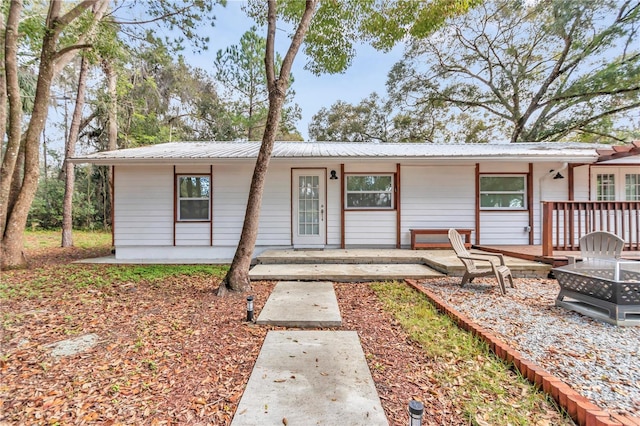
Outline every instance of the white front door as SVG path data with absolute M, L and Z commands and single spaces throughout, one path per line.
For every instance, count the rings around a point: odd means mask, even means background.
M 301 248 L 317 248 L 324 247 L 326 240 L 326 204 L 325 187 L 326 171 L 323 169 L 299 169 L 293 171 L 293 181 L 292 190 L 293 206 L 292 217 L 293 241 L 294 247 Z

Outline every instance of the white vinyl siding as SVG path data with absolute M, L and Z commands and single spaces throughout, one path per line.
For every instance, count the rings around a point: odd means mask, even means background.
M 238 164 L 230 165 L 214 165 L 213 180 L 213 238 L 215 246 L 236 246 L 239 240 L 243 224 L 253 168 L 252 164 Z M 291 245 L 290 167 L 280 167 L 272 164 L 267 174 L 262 202 L 257 241 L 256 240 L 257 252 L 263 246 L 283 246 L 287 247 Z
M 173 242 L 174 209 L 173 204 L 173 168 L 169 166 L 117 166 L 115 170 L 115 185 L 114 234 L 116 245 L 129 246 L 171 246 Z M 143 257 L 143 252 L 138 255 Z
M 533 183 L 534 189 L 533 194 L 533 204 L 531 207 L 533 211 L 533 223 L 532 230 L 534 238 L 534 244 L 541 244 L 541 238 L 540 231 L 542 228 L 541 201 L 565 201 L 569 199 L 568 190 L 568 176 L 570 172 L 566 169 L 561 172 L 565 177 L 565 179 L 553 179 L 554 173 L 562 167 L 562 164 L 546 163 L 535 163 L 533 169 Z M 576 168 L 573 172 L 586 175 L 584 172 L 589 170 L 583 170 Z M 516 234 L 523 232 L 523 227 L 513 229 Z M 587 186 L 583 184 L 584 190 L 588 192 Z
M 176 246 L 208 246 L 210 243 L 210 236 L 211 224 L 207 222 L 206 223 L 200 222 L 191 223 L 187 222 L 180 223 L 176 223 L 175 227 L 176 239 Z
M 534 206 L 527 206 L 527 173 L 529 169 L 528 164 L 518 163 L 508 163 L 480 163 L 480 199 L 482 204 L 483 189 L 486 194 L 498 194 L 494 200 L 490 195 L 485 198 L 484 203 L 491 202 L 492 207 L 485 207 L 481 204 L 478 225 L 480 235 L 479 244 L 484 245 L 516 245 L 529 243 L 529 213 L 528 209 Z M 546 172 L 560 167 L 555 166 L 547 166 Z M 537 189 L 540 182 L 534 179 L 535 184 Z M 483 183 L 483 178 L 487 178 Z M 536 234 L 534 230 L 534 238 Z
M 529 242 L 529 233 L 524 230 L 529 222 L 528 211 L 507 212 L 491 211 L 484 211 L 481 215 L 480 222 L 481 232 L 480 236 L 481 240 L 480 243 L 484 245 L 527 245 Z
M 475 229 L 475 168 L 472 164 L 468 166 L 408 166 L 402 167 L 400 197 L 401 195 L 401 241 L 403 247 L 408 247 L 410 243 L 410 229 L 447 229 L 452 227 L 456 228 Z
M 345 243 L 347 247 L 396 247 L 396 211 L 355 211 L 345 214 Z

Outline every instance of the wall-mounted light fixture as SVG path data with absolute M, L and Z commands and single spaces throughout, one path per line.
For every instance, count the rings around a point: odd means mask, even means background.
M 330 173 L 330 180 L 337 180 L 338 178 L 336 170 L 331 170 Z
M 556 180 L 559 179 L 564 179 L 564 176 L 558 171 L 553 177 L 552 179 Z M 553 174 L 555 170 L 554 169 L 550 169 L 552 170 L 549 170 L 549 175 Z

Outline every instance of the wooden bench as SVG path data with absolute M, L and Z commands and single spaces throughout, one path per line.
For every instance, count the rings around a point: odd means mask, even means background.
M 434 248 L 445 249 L 451 247 L 449 242 L 417 242 L 416 240 L 418 235 L 442 235 L 447 236 L 448 232 L 448 229 L 410 229 L 411 237 L 411 250 L 420 249 L 427 249 Z M 471 237 L 472 229 L 460 229 L 456 228 L 456 229 L 460 235 L 464 236 L 465 240 L 465 248 L 471 248 Z

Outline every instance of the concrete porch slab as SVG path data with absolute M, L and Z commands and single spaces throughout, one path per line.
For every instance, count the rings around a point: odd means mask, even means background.
M 256 320 L 256 324 L 306 328 L 327 327 L 338 327 L 342 325 L 341 317 L 332 282 L 301 282 L 284 281 L 277 283 Z
M 421 279 L 439 277 L 443 275 L 424 265 L 418 264 L 265 264 L 258 264 L 251 269 L 249 275 L 251 280 L 297 280 L 312 281 L 320 279 L 338 282 L 358 282 L 378 280 L 401 280 L 406 278 Z
M 375 426 L 388 424 L 356 331 L 270 331 L 267 335 L 231 425 L 235 426 L 264 425 L 360 425 Z

